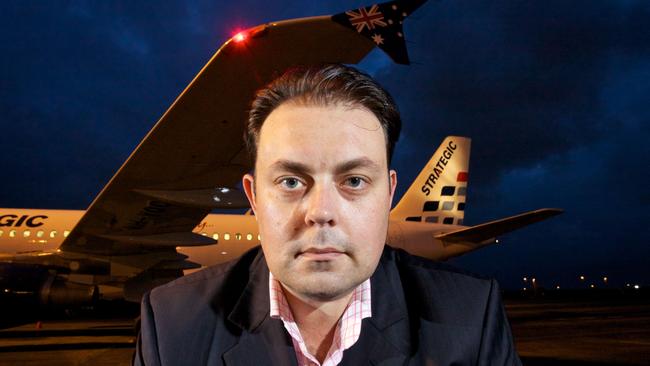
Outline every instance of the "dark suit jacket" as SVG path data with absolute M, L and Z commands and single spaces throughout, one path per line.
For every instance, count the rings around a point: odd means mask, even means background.
M 363 321 L 360 338 L 354 346 L 344 352 L 343 365 L 521 365 L 514 346 L 496 282 L 465 273 L 446 265 L 410 255 L 403 251 L 386 247 L 376 270 L 371 279 L 372 317 Z M 281 321 L 269 317 L 268 270 L 262 251 L 258 246 L 234 262 L 211 267 L 154 289 L 143 297 L 141 312 L 141 332 L 138 340 L 134 363 L 150 365 L 297 365 L 291 340 Z

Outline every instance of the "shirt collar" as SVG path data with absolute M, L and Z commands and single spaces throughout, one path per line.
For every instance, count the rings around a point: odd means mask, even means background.
M 269 288 L 270 310 L 270 316 L 273 318 L 278 318 L 289 321 L 294 321 L 293 317 L 281 284 L 278 280 L 274 278 L 273 274 L 269 270 Z M 352 305 L 357 306 L 362 310 L 361 314 L 362 318 L 372 317 L 371 288 L 370 279 L 367 279 L 354 289 L 351 300 L 346 309 Z

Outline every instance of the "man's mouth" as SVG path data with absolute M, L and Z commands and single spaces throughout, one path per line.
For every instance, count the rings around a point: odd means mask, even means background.
M 337 249 L 328 247 L 329 248 L 309 248 L 299 253 L 298 256 L 302 257 L 306 259 L 315 260 L 321 261 L 332 260 L 344 254 L 342 250 Z

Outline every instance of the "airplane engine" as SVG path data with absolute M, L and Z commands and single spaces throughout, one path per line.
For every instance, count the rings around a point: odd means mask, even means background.
M 41 288 L 38 295 L 39 302 L 44 305 L 62 306 L 81 305 L 91 305 L 98 299 L 99 295 L 97 286 L 73 283 L 61 279 L 54 276 L 50 276 Z

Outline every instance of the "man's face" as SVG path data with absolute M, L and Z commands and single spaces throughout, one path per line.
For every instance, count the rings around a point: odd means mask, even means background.
M 292 294 L 306 300 L 327 301 L 345 296 L 374 272 L 386 239 L 390 207 L 396 183 L 395 171 L 388 171 L 384 133 L 377 118 L 365 108 L 339 105 L 315 106 L 286 102 L 278 107 L 268 116 L 260 132 L 254 178 L 246 174 L 243 184 L 259 223 L 262 246 L 270 271 Z

